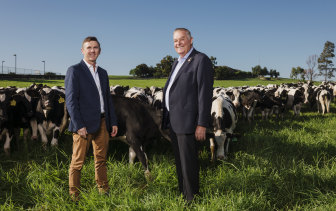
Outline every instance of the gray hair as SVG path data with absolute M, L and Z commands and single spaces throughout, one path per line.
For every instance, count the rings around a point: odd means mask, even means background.
M 177 28 L 174 30 L 174 34 L 176 31 L 182 31 L 186 32 L 189 39 L 189 41 L 192 37 L 191 38 L 191 33 L 188 29 L 184 28 Z

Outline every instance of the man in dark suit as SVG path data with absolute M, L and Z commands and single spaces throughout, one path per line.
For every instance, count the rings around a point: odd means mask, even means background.
M 213 83 L 214 73 L 210 59 L 204 54 L 193 49 L 193 39 L 191 36 L 190 31 L 184 28 L 176 28 L 173 34 L 174 47 L 179 56 L 178 60 L 174 61 L 171 73 L 164 88 L 164 100 L 163 120 L 162 124 L 163 128 L 170 128 L 170 131 L 175 159 L 178 180 L 179 190 L 188 202 L 192 201 L 195 195 L 199 193 L 199 166 L 197 145 L 197 141 L 205 140 L 206 134 L 206 128 L 210 126 Z
M 82 54 L 85 56 L 81 62 L 68 68 L 65 79 L 66 101 L 66 106 L 70 116 L 69 131 L 73 132 L 73 152 L 69 172 L 69 193 L 73 200 L 79 200 L 80 184 L 81 171 L 86 155 L 86 154 L 92 142 L 95 164 L 95 179 L 100 193 L 108 193 L 109 187 L 107 178 L 106 157 L 108 148 L 109 132 L 113 138 L 117 133 L 118 127 L 109 87 L 109 81 L 107 71 L 97 66 L 96 61 L 101 51 L 100 44 L 96 37 L 86 37 L 82 44 Z

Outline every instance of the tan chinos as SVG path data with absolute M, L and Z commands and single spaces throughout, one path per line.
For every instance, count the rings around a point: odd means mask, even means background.
M 106 157 L 108 148 L 109 136 L 106 126 L 105 120 L 104 116 L 101 121 L 99 130 L 95 133 L 87 135 L 87 139 L 82 137 L 76 133 L 73 133 L 73 151 L 72 158 L 69 171 L 69 192 L 73 200 L 78 200 L 79 198 L 80 186 L 81 170 L 83 166 L 85 159 L 87 153 L 91 143 L 93 147 L 94 160 L 95 164 L 95 179 L 100 193 L 106 193 L 109 191 L 109 187 L 107 177 Z

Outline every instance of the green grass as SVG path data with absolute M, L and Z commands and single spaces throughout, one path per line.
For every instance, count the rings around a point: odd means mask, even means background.
M 167 78 L 153 79 L 140 79 L 134 78 L 130 76 L 109 76 L 111 86 L 120 85 L 124 86 L 137 87 L 141 87 L 145 88 L 147 86 L 152 86 L 163 87 L 167 80 Z M 294 82 L 298 82 L 296 80 L 288 79 L 279 79 L 263 80 L 256 78 L 250 78 L 252 79 L 229 80 L 214 80 L 214 88 L 219 86 L 223 87 L 240 86 L 245 85 L 252 86 L 260 84 L 260 85 L 277 84 Z M 64 86 L 64 80 L 44 80 L 38 79 L 40 80 L 23 80 L 19 81 L 11 80 L 2 80 L 0 83 L 0 87 L 14 86 L 21 87 L 25 87 L 30 86 L 33 82 L 38 83 L 47 84 L 50 86 Z
M 211 163 L 209 159 L 210 155 L 207 142 L 201 146 L 200 151 L 201 170 L 200 174 L 201 196 L 190 207 L 186 207 L 184 201 L 178 194 L 177 179 L 175 175 L 174 159 L 169 143 L 161 141 L 156 145 L 149 146 L 147 153 L 149 157 L 152 180 L 148 181 L 144 178 L 144 173 L 139 162 L 132 166 L 128 165 L 128 147 L 123 143 L 117 140 L 110 140 L 108 160 L 108 175 L 111 192 L 109 196 L 98 195 L 94 179 L 94 163 L 91 150 L 82 171 L 82 198 L 78 205 L 71 202 L 68 195 L 68 170 L 71 157 L 71 151 L 72 141 L 69 135 L 63 135 L 58 148 L 43 150 L 40 143 L 31 142 L 12 153 L 11 157 L 6 157 L 1 148 L 0 155 L 0 210 L 73 210 L 206 210 L 335 210 L 336 204 L 336 125 L 335 106 L 333 102 L 331 113 L 323 116 L 304 107 L 302 117 L 293 117 L 293 112 L 288 112 L 283 121 L 272 118 L 268 120 L 261 120 L 260 114 L 256 116 L 255 121 L 250 124 L 240 119 L 236 132 L 241 135 L 236 142 L 232 142 L 230 149 L 231 153 L 228 160 Z

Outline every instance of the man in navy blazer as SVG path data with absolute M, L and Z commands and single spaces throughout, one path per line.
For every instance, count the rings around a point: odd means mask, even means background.
M 184 28 L 176 28 L 173 34 L 174 47 L 179 56 L 178 60 L 174 61 L 171 73 L 164 88 L 164 104 L 162 128 L 170 128 L 170 132 L 175 159 L 178 180 L 179 190 L 188 202 L 192 201 L 199 192 L 199 168 L 197 142 L 205 140 L 206 134 L 206 128 L 210 126 L 211 117 L 212 93 L 213 88 L 214 72 L 211 61 L 206 55 L 195 50 L 192 45 L 193 41 L 189 30 Z
M 65 79 L 66 105 L 70 118 L 69 131 L 73 132 L 73 152 L 69 172 L 69 193 L 73 200 L 79 200 L 80 184 L 81 171 L 86 155 L 86 154 L 92 142 L 95 164 L 95 179 L 100 193 L 108 193 L 109 187 L 107 178 L 106 157 L 108 148 L 109 132 L 113 138 L 118 132 L 117 121 L 112 102 L 112 98 L 110 92 L 108 75 L 105 69 L 97 66 L 96 61 L 101 51 L 100 44 L 96 37 L 88 37 L 84 39 L 82 46 L 82 52 L 84 56 L 83 60 L 79 63 L 68 68 Z

